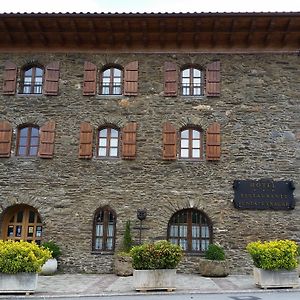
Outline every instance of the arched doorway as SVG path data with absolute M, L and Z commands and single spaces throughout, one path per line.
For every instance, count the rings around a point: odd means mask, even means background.
M 2 240 L 13 240 L 17 241 L 22 240 L 30 242 L 34 241 L 38 244 L 40 244 L 42 239 L 42 224 L 40 216 L 37 210 L 31 206 L 25 205 L 17 205 L 6 209 L 8 210 L 4 213 L 2 227 Z

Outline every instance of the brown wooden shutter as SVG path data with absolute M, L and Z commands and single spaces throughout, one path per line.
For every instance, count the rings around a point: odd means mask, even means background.
M 177 137 L 177 133 L 176 128 L 170 123 L 168 122 L 163 125 L 163 159 L 166 160 L 176 160 L 177 158 L 177 150 L 176 145 Z
M 206 92 L 207 96 L 212 96 L 212 97 L 216 96 L 220 96 L 220 61 L 215 61 L 208 65 L 207 64 L 206 75 Z
M 8 62 L 5 63 L 4 70 L 4 79 L 3 90 L 3 94 L 8 95 L 14 95 L 16 91 L 16 86 L 17 70 L 17 66 L 13 63 L 8 61 Z
M 136 140 L 137 128 L 137 124 L 134 122 L 130 122 L 123 127 L 122 132 L 122 158 L 125 159 L 131 160 L 136 158 Z
M 124 95 L 131 96 L 136 96 L 138 91 L 138 61 L 134 61 L 126 65 L 124 71 Z
M 209 126 L 206 133 L 206 159 L 209 160 L 220 160 L 221 152 L 221 143 L 220 128 L 220 124 L 216 122 L 215 122 Z
M 80 126 L 80 137 L 79 154 L 79 158 L 84 159 L 88 159 L 92 158 L 93 135 L 93 130 L 92 126 L 88 123 L 87 122 L 83 122 Z
M 83 91 L 83 95 L 95 95 L 96 93 L 96 87 L 97 67 L 96 65 L 90 62 L 86 61 L 84 64 L 84 74 Z
M 169 62 L 165 62 L 164 67 L 164 96 L 177 96 L 178 90 L 178 73 L 177 66 L 175 63 Z
M 10 123 L 6 121 L 1 121 L 0 124 L 0 157 L 10 157 L 11 153 L 12 132 L 12 127 Z
M 45 74 L 44 91 L 45 96 L 46 95 L 58 95 L 59 83 L 59 76 L 60 72 L 59 67 L 59 62 L 53 62 L 46 66 Z
M 40 136 L 39 149 L 38 156 L 42 158 L 53 158 L 54 151 L 55 133 L 55 126 L 56 126 L 54 121 L 49 121 L 43 125 L 40 129 Z

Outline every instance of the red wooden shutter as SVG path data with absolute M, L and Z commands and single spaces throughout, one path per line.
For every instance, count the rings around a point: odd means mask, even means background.
M 176 129 L 170 122 L 169 124 L 168 122 L 163 125 L 163 159 L 166 160 L 176 160 L 177 158 L 177 147 L 176 149 L 177 133 Z
M 79 154 L 79 158 L 86 159 L 92 158 L 93 135 L 93 130 L 92 126 L 88 123 L 87 122 L 83 122 L 80 126 L 80 137 Z
M 136 158 L 136 137 L 137 125 L 135 122 L 131 122 L 129 123 L 123 127 L 122 132 L 122 158 L 125 159 L 131 160 Z
M 1 121 L 0 124 L 0 157 L 10 157 L 11 153 L 12 132 L 12 127 L 10 123 L 6 121 Z
M 84 64 L 84 76 L 83 91 L 83 95 L 95 95 L 96 93 L 96 84 L 97 70 L 97 66 L 94 64 L 90 62 L 86 61 Z
M 17 66 L 13 63 L 8 61 L 8 62 L 5 63 L 4 70 L 4 77 L 3 94 L 8 95 L 14 95 L 16 91 L 16 86 L 17 70 Z
M 43 125 L 40 129 L 40 136 L 39 151 L 38 153 L 39 157 L 44 158 L 52 158 L 54 153 L 55 132 L 55 122 L 53 121 L 49 121 Z
M 177 96 L 178 88 L 178 73 L 177 66 L 175 63 L 169 62 L 165 62 L 164 67 L 164 96 Z
M 46 95 L 58 95 L 59 83 L 59 76 L 60 72 L 59 67 L 59 62 L 53 62 L 46 66 L 45 74 L 44 91 L 45 96 Z
M 220 61 L 215 61 L 208 65 L 207 64 L 206 75 L 206 92 L 207 96 L 220 96 Z
M 130 63 L 125 66 L 124 75 L 124 95 L 131 96 L 136 96 L 138 91 L 138 61 L 135 61 Z
M 209 160 L 220 160 L 221 152 L 221 142 L 220 131 L 220 127 L 219 123 L 215 122 L 209 126 L 206 133 L 206 159 Z

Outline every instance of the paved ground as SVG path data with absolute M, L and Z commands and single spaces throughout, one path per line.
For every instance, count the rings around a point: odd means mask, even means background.
M 133 295 L 139 293 L 134 290 L 132 280 L 132 276 L 126 277 L 119 277 L 113 274 L 58 274 L 51 276 L 39 276 L 38 283 L 38 287 L 35 293 L 35 296 L 66 296 L 75 295 L 79 296 L 100 295 L 116 295 L 120 294 L 125 295 Z M 248 292 L 261 290 L 254 285 L 253 276 L 249 275 L 232 275 L 225 278 L 208 278 L 195 274 L 182 274 L 178 273 L 176 277 L 176 291 L 170 293 L 183 293 L 187 292 L 194 293 L 218 293 L 241 292 Z M 7 299 L 11 296 L 5 295 L 0 295 L 0 299 Z M 300 291 L 300 288 L 292 290 Z

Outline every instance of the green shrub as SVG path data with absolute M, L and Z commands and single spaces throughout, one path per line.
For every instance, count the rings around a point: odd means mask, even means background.
M 61 254 L 61 252 L 60 248 L 54 241 L 50 240 L 51 241 L 45 242 L 42 243 L 42 247 L 49 250 L 51 253 L 53 258 L 58 258 Z
M 220 261 L 225 260 L 225 253 L 223 249 L 219 246 L 215 244 L 211 244 L 207 247 L 209 248 L 206 250 L 204 255 L 206 259 L 213 260 L 218 260 Z
M 291 270 L 296 268 L 298 264 L 297 258 L 298 250 L 298 246 L 296 242 L 288 240 L 275 240 L 273 241 L 268 241 L 264 242 L 258 241 L 249 243 L 246 248 L 253 260 L 255 266 L 267 270 L 275 270 L 282 269 Z
M 126 222 L 124 235 L 123 240 L 123 251 L 128 253 L 131 250 L 133 241 L 132 242 L 131 229 L 131 224 L 129 220 Z
M 133 247 L 130 252 L 131 256 L 133 260 L 132 264 L 134 269 L 139 270 L 167 269 L 173 269 L 177 267 L 182 258 L 183 254 L 182 248 L 179 246 L 171 243 L 167 241 L 163 240 L 164 241 L 160 241 L 153 243 L 148 243 L 141 245 Z
M 6 241 L 0 240 L 0 273 L 4 273 L 13 274 L 21 272 L 39 272 L 42 266 L 51 256 L 51 252 L 47 249 L 40 247 L 33 242 L 31 243 L 22 241 L 18 242 L 12 241 Z

